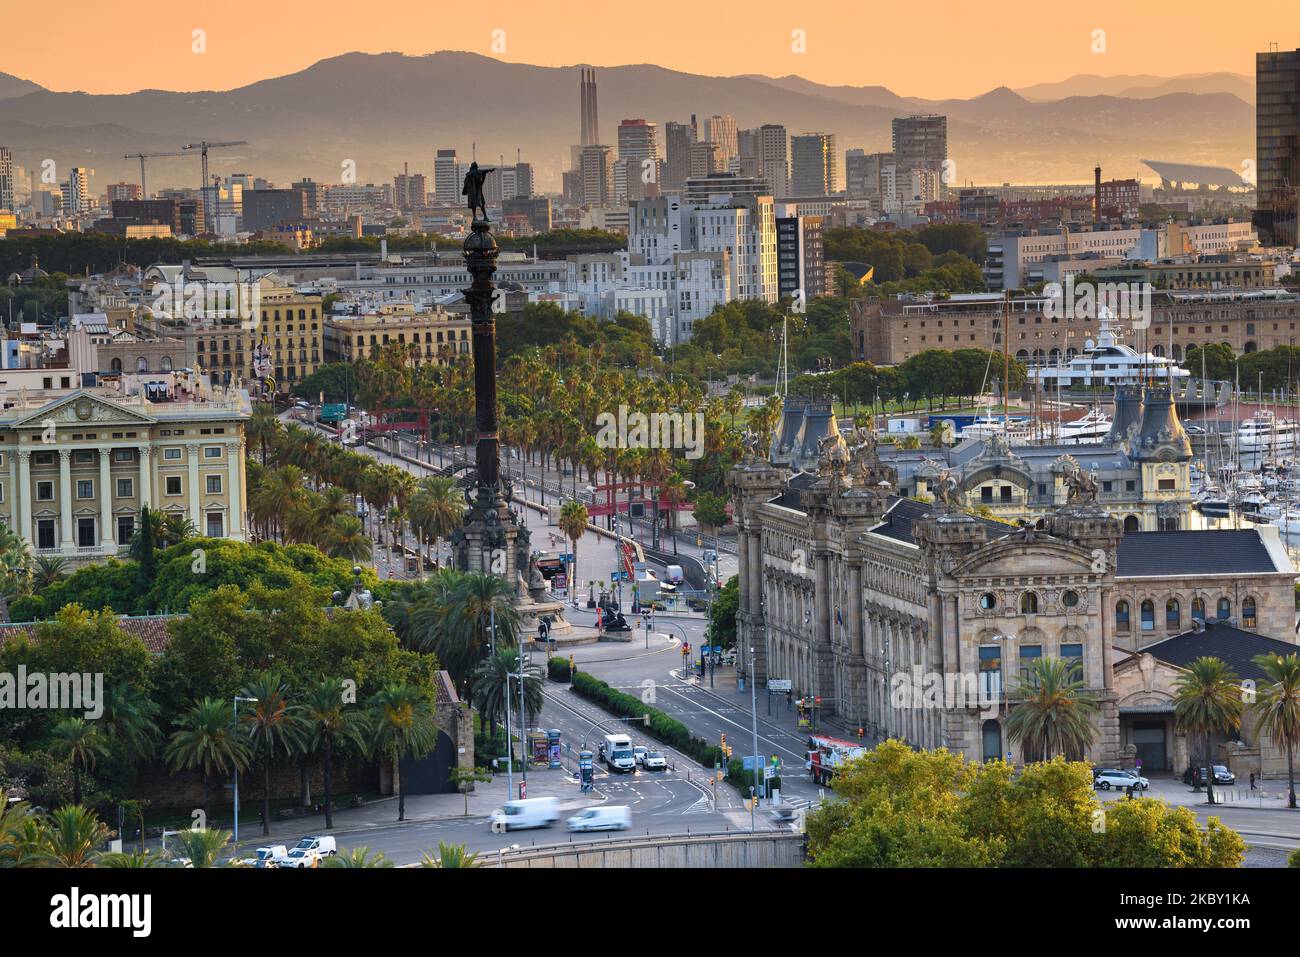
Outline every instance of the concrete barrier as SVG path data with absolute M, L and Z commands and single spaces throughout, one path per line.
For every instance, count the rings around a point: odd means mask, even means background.
M 724 834 L 657 836 L 575 844 L 516 851 L 504 851 L 494 857 L 490 852 L 480 856 L 480 866 L 515 868 L 773 868 L 798 868 L 804 865 L 804 837 L 798 834 L 779 832 L 757 833 L 733 832 Z

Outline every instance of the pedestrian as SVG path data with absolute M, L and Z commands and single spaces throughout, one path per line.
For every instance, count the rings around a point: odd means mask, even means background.
M 1255 792 L 1256 788 L 1256 777 L 1257 777 L 1255 772 L 1251 772 L 1250 777 L 1250 790 Z
M 1127 797 L 1129 800 L 1133 800 L 1135 796 L 1134 793 L 1134 786 L 1130 784 L 1126 788 Z

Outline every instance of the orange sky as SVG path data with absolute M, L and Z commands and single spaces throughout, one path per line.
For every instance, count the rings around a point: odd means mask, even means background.
M 888 86 L 899 94 L 934 98 L 975 95 L 1002 84 L 1017 87 L 1082 73 L 1167 75 L 1227 71 L 1251 74 L 1256 50 L 1300 47 L 1298 0 L 1258 0 L 1236 6 L 1217 0 L 1104 0 L 1059 6 L 1046 0 L 934 0 L 921 4 L 834 0 L 805 4 L 773 0 L 716 3 L 678 0 L 486 0 L 468 5 L 438 0 L 392 0 L 371 4 L 348 0 L 111 0 L 61 0 L 53 6 L 8 0 L 0 69 L 56 90 L 127 92 L 149 87 L 176 90 L 227 89 L 305 68 L 318 59 L 354 50 L 419 54 L 445 49 L 461 49 L 541 65 L 653 63 L 685 71 L 718 75 L 795 73 L 822 83 Z M 206 30 L 206 53 L 192 53 L 194 29 Z M 794 30 L 805 32 L 806 53 L 791 52 Z M 1092 53 L 1093 30 L 1104 30 L 1106 51 Z M 493 31 L 504 31 L 505 52 L 493 51 Z

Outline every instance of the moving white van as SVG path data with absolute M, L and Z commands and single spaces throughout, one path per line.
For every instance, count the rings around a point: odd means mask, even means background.
M 578 832 L 604 830 L 627 830 L 631 823 L 630 807 L 625 806 L 589 807 L 566 821 L 568 831 Z
M 607 767 L 612 772 L 631 772 L 635 770 L 635 761 L 632 742 L 627 734 L 612 734 L 604 736 L 603 743 L 601 747 L 601 756 Z
M 539 797 L 507 801 L 504 807 L 493 812 L 490 818 L 491 829 L 495 832 L 532 828 L 549 827 L 559 819 L 559 800 L 555 797 Z

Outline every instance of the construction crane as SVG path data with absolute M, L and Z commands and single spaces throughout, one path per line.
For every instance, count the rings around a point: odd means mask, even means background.
M 142 198 L 148 198 L 148 194 L 146 184 L 146 165 L 145 160 L 148 158 L 181 156 L 188 155 L 183 151 L 174 151 L 170 152 L 154 152 L 148 153 L 142 152 L 134 154 L 126 154 L 123 158 L 130 159 L 138 159 L 140 164 L 140 182 L 142 193 Z
M 199 150 L 201 155 L 202 173 L 201 183 L 203 192 L 207 190 L 209 178 L 208 161 L 208 152 L 210 148 L 228 147 L 242 145 L 247 145 L 247 141 L 229 141 L 215 142 L 201 141 L 183 146 L 182 150 L 186 151 Z

